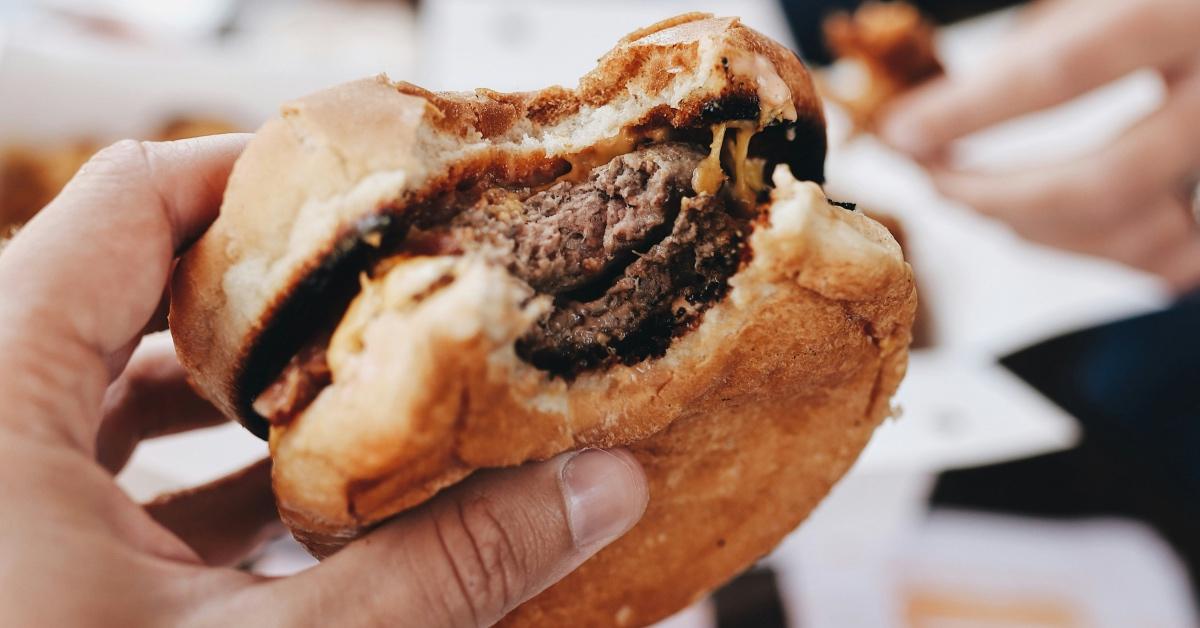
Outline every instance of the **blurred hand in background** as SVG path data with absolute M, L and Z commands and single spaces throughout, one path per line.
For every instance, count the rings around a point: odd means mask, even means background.
M 1200 2 L 1193 0 L 1050 0 L 1031 7 L 1027 22 L 976 72 L 939 78 L 902 97 L 888 110 L 881 133 L 885 141 L 923 162 L 940 192 L 1010 224 L 1017 233 L 1031 240 L 1079 252 L 1107 257 L 1161 276 L 1173 289 L 1182 292 L 1200 285 L 1200 236 L 1192 206 L 1200 171 Z M 1166 97 L 1161 107 L 1104 148 L 1067 162 L 1002 172 L 968 171 L 956 168 L 948 157 L 956 140 L 1001 122 L 1059 104 L 1145 67 L 1160 72 L 1166 85 Z
M 336 625 L 485 626 L 559 579 L 632 526 L 646 508 L 647 488 L 640 466 L 628 453 L 588 450 L 517 468 L 482 472 L 366 535 L 317 567 L 288 578 L 270 579 L 230 568 L 281 527 L 271 495 L 269 464 L 265 461 L 223 479 L 143 505 L 133 502 L 113 480 L 141 439 L 212 425 L 224 419 L 192 391 L 170 345 L 134 352 L 144 333 L 165 327 L 165 288 L 173 261 L 214 219 L 229 171 L 249 136 L 224 135 L 177 142 L 122 142 L 95 155 L 58 196 L 0 254 L 0 448 L 0 625 Z

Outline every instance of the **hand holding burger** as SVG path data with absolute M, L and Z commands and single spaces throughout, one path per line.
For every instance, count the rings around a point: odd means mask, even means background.
M 0 520 L 0 625 L 56 625 L 395 625 L 447 626 L 488 625 L 559 578 L 636 522 L 646 503 L 645 481 L 638 465 L 627 453 L 592 450 L 518 468 L 482 473 L 390 523 L 319 567 L 289 579 L 263 578 L 229 567 L 281 528 L 270 489 L 270 465 L 265 461 L 217 482 L 143 506 L 130 500 L 112 480 L 139 439 L 215 424 L 224 418 L 192 392 L 169 346 L 131 352 L 145 332 L 164 326 L 162 301 L 172 261 L 214 218 L 229 170 L 249 137 L 233 135 L 166 143 L 121 142 L 96 155 L 58 198 L 25 228 L 0 256 L 0 489 L 5 515 Z

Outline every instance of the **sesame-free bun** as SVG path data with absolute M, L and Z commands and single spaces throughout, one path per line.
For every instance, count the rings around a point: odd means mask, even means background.
M 181 361 L 200 390 L 222 410 L 261 434 L 267 425 L 250 405 L 305 338 L 322 325 L 335 327 L 326 354 L 332 381 L 292 421 L 269 427 L 274 486 L 282 519 L 314 554 L 324 557 L 399 511 L 415 506 L 477 469 L 516 465 L 584 447 L 628 447 L 647 470 L 652 498 L 642 522 L 567 578 L 511 613 L 509 625 L 642 625 L 664 617 L 708 592 L 764 554 L 803 519 L 851 464 L 883 417 L 904 371 L 915 303 L 911 271 L 889 233 L 870 218 L 828 203 L 818 185 L 825 151 L 823 118 L 808 73 L 792 52 L 732 19 L 689 13 L 626 36 L 574 90 L 556 87 L 524 94 L 437 94 L 379 77 L 343 85 L 291 103 L 259 132 L 233 169 L 219 219 L 180 262 L 173 284 L 171 326 Z M 659 357 L 582 372 L 568 382 L 518 358 L 514 345 L 550 304 L 504 268 L 472 254 L 410 257 L 358 286 L 363 260 L 397 222 L 466 187 L 540 185 L 567 171 L 573 161 L 635 129 L 699 129 L 735 120 L 750 120 L 763 129 L 750 151 L 767 162 L 775 185 L 748 240 L 749 258 L 729 281 L 729 292 Z M 359 291 L 347 309 L 322 313 L 329 294 L 347 286 Z

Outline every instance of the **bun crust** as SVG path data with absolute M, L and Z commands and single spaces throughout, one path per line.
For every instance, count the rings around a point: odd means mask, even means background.
M 652 496 L 646 515 L 631 532 L 504 620 L 507 625 L 641 625 L 664 617 L 709 591 L 768 551 L 804 518 L 852 463 L 881 419 L 904 372 L 916 300 L 911 271 L 887 230 L 861 214 L 830 205 L 817 185 L 791 176 L 819 179 L 824 152 L 823 118 L 807 72 L 791 52 L 733 20 L 689 14 L 629 35 L 573 90 L 554 88 L 528 94 L 435 94 L 380 78 L 353 83 L 294 102 L 262 129 L 235 166 L 219 220 L 183 259 L 174 279 L 171 324 L 181 361 L 205 396 L 255 430 L 263 425 L 248 403 L 269 373 L 260 357 L 298 310 L 287 310 L 305 291 L 329 283 L 329 262 L 346 254 L 345 242 L 376 228 L 379 218 L 404 212 L 465 180 L 527 181 L 557 170 L 558 161 L 647 122 L 689 128 L 744 116 L 751 101 L 760 120 L 795 119 L 791 161 L 776 167 L 770 205 L 748 241 L 752 257 L 729 281 L 730 292 L 659 358 L 584 373 L 568 384 L 518 359 L 513 346 L 548 304 L 506 271 L 472 256 L 414 258 L 365 285 L 334 333 L 327 352 L 333 380 L 292 423 L 270 427 L 274 487 L 283 521 L 316 556 L 328 555 L 381 521 L 423 501 L 477 469 L 515 465 L 583 447 L 628 447 L 646 468 Z

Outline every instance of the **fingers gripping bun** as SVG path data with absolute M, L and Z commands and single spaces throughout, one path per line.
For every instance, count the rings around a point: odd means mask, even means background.
M 660 619 L 707 592 L 766 552 L 802 520 L 854 460 L 881 419 L 904 370 L 915 301 L 911 272 L 887 231 L 863 215 L 829 204 L 819 187 L 825 147 L 823 118 L 807 72 L 793 53 L 731 19 L 689 14 L 639 31 L 622 40 L 577 87 L 520 94 L 438 94 L 379 78 L 344 85 L 292 103 L 260 131 L 234 168 L 219 219 L 182 261 L 174 278 L 171 323 L 180 358 L 202 392 L 229 415 L 269 437 L 280 513 L 295 535 L 318 556 L 328 555 L 380 522 L 482 468 L 516 465 L 582 447 L 629 447 L 647 469 L 652 497 L 646 516 L 634 530 L 505 620 L 513 624 L 636 625 Z M 587 239 L 596 211 L 578 212 L 583 247 L 608 261 L 583 256 L 584 285 L 546 287 L 547 258 L 520 258 L 533 220 L 558 220 L 597 197 L 615 220 Z M 619 317 L 628 326 L 557 333 L 553 316 L 568 302 L 606 326 Z M 585 336 L 585 345 L 559 368 L 528 347 L 537 329 L 554 352 Z M 613 192 L 634 176 L 646 190 Z M 554 213 L 530 209 L 561 202 Z

